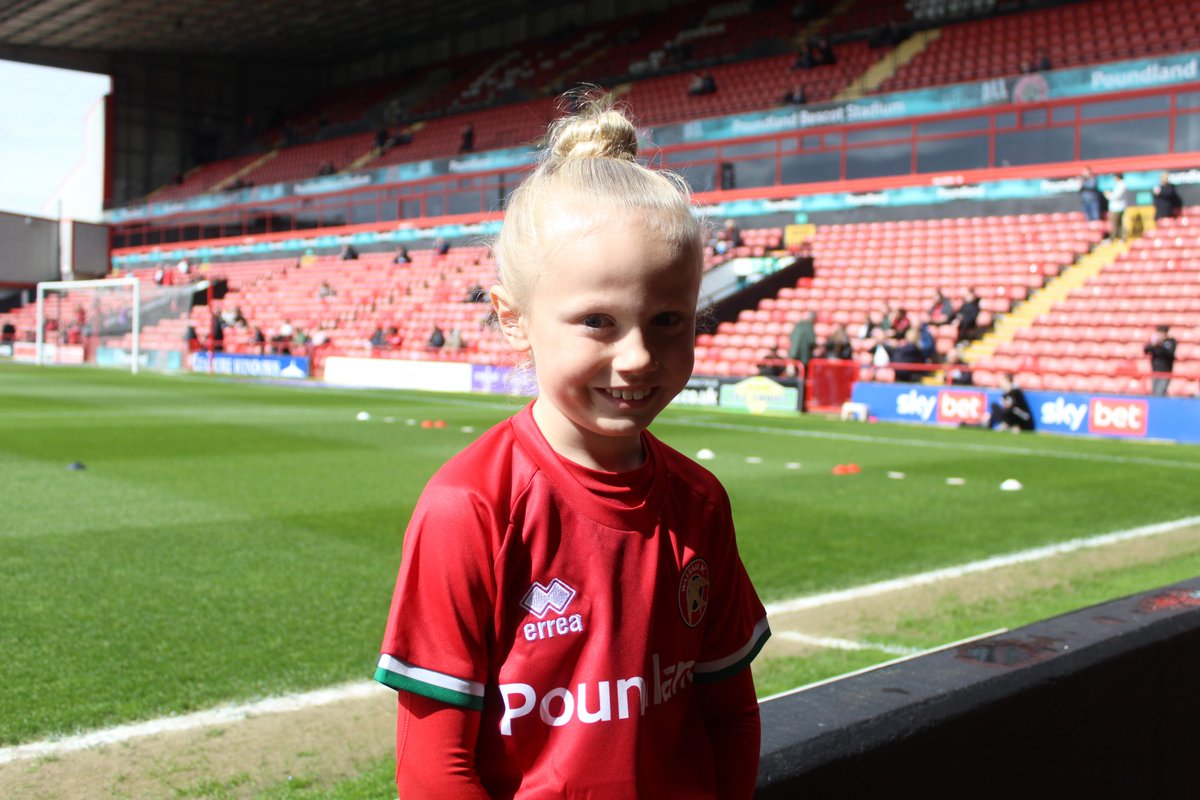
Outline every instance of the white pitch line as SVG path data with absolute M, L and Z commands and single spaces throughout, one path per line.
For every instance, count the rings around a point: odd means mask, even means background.
M 747 433 L 856 442 L 857 443 L 985 453 L 994 453 L 1107 463 L 1133 464 L 1160 467 L 1200 470 L 1200 462 L 1192 462 L 1136 456 L 1125 456 L 1100 453 L 1089 453 L 1015 446 L 982 444 L 962 441 L 946 441 L 810 430 L 719 422 L 708 419 L 689 419 L 682 416 L 662 420 L 659 424 Z M 1084 437 L 1078 437 L 1082 441 L 1091 441 Z
M 219 706 L 212 709 L 184 715 L 171 716 L 113 727 L 50 740 L 0 748 L 0 765 L 14 761 L 51 756 L 171 732 L 186 731 L 236 722 L 267 714 L 291 712 L 337 702 L 391 692 L 388 688 L 373 681 L 360 681 L 307 692 L 283 695 L 254 702 Z
M 170 732 L 190 730 L 238 721 L 263 714 L 287 712 L 391 691 L 371 681 L 362 681 L 304 693 L 291 694 L 250 703 L 221 706 L 205 711 L 129 724 L 56 739 L 0 748 L 0 765 L 14 761 L 60 754 Z M 1066 542 L 892 580 L 768 604 L 766 610 L 771 615 L 814 608 L 937 582 L 1014 564 L 1038 560 L 1063 553 L 1161 534 L 1200 523 L 1200 515 L 1173 521 Z M 903 654 L 900 661 L 942 648 Z M 791 639 L 786 630 L 774 634 Z M 876 665 L 860 672 L 884 666 Z
M 1101 547 L 1121 542 L 1145 538 L 1200 524 L 1200 516 L 1193 516 L 1172 521 L 1094 536 L 1074 539 L 1059 543 L 998 556 L 964 564 L 855 587 L 785 600 L 766 605 L 768 616 L 814 608 L 881 595 L 918 586 L 931 584 L 1022 563 L 1026 563 L 1080 550 Z
M 773 637 L 823 648 L 853 651 L 877 651 L 899 656 L 912 655 L 924 651 L 918 648 L 865 641 L 857 641 L 831 637 L 819 637 L 792 630 L 786 630 L 773 634 Z

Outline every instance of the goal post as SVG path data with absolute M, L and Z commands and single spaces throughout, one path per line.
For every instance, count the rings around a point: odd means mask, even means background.
M 56 357 L 60 347 L 85 344 L 85 339 L 90 337 L 97 341 L 103 336 L 129 334 L 131 338 L 131 370 L 137 374 L 140 360 L 141 311 L 141 284 L 136 277 L 94 280 L 38 282 L 36 289 L 36 364 L 42 367 L 47 361 L 47 355 L 52 346 Z M 47 342 L 47 334 L 53 334 L 53 342 Z
M 208 280 L 193 283 L 156 285 L 153 281 L 132 277 L 71 281 L 47 281 L 37 283 L 36 333 L 36 363 L 91 363 L 101 366 L 128 368 L 135 373 L 145 368 L 168 371 L 188 369 L 187 355 L 196 338 L 191 319 L 194 304 L 207 302 Z

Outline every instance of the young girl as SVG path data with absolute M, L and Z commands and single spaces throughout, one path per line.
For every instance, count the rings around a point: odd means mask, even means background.
M 759 716 L 749 664 L 769 636 L 766 617 L 737 553 L 728 497 L 714 476 L 648 434 L 647 427 L 685 385 L 692 371 L 695 312 L 702 265 L 702 232 L 679 183 L 636 164 L 636 131 L 623 115 L 597 103 L 552 128 L 547 157 L 512 196 L 495 250 L 501 279 L 490 295 L 504 336 L 536 369 L 539 397 L 521 412 L 496 426 L 440 469 L 425 489 L 410 522 L 376 679 L 398 690 L 397 781 L 401 798 L 750 798 L 758 765 Z

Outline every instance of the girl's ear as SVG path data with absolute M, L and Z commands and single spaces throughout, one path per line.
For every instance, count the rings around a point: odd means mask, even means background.
M 528 352 L 531 346 L 525 332 L 522 317 L 516 305 L 508 291 L 502 286 L 496 285 L 490 291 L 490 297 L 499 325 L 501 332 L 511 347 L 518 352 Z

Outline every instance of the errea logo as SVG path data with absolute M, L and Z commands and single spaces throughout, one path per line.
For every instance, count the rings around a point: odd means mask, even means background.
M 583 631 L 582 616 L 577 613 L 566 616 L 561 616 L 575 597 L 577 592 L 571 587 L 556 577 L 548 586 L 535 581 L 519 604 L 537 618 L 538 622 L 530 622 L 523 625 L 522 632 L 525 639 L 531 642 Z M 545 618 L 552 611 L 560 616 Z
M 575 596 L 575 590 L 556 577 L 547 587 L 536 581 L 519 603 L 539 619 L 543 619 L 549 609 L 561 614 Z

